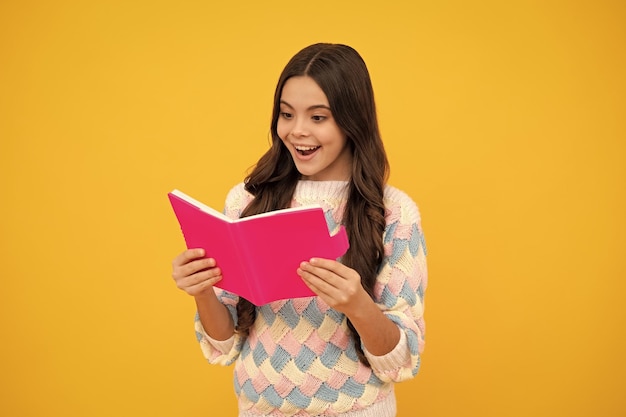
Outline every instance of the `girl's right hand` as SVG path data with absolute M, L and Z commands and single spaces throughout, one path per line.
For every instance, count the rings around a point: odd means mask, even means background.
M 172 263 L 172 276 L 178 288 L 193 296 L 201 296 L 209 292 L 213 293 L 213 285 L 222 279 L 221 270 L 216 265 L 215 259 L 211 258 L 203 258 L 204 254 L 204 249 L 188 249 L 177 256 Z

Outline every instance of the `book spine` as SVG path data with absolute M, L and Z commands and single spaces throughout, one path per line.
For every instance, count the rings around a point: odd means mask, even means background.
M 262 285 L 263 277 L 258 276 L 254 260 L 255 256 L 251 249 L 255 247 L 254 241 L 255 237 L 245 233 L 245 223 L 234 222 L 230 228 L 233 235 L 232 237 L 239 261 L 241 276 L 237 278 L 241 280 L 247 288 L 246 294 L 239 295 L 256 305 L 260 305 L 259 300 L 263 298 L 264 290 Z

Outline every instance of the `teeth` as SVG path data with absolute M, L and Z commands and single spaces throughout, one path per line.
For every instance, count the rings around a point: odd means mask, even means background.
M 313 150 L 318 148 L 320 146 L 294 146 L 296 150 L 301 151 L 308 151 Z

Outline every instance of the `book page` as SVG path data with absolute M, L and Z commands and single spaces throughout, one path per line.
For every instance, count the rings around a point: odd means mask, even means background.
M 221 212 L 212 208 L 182 192 L 182 191 L 176 189 L 171 192 L 174 195 L 186 201 L 207 213 L 231 223 L 243 221 L 247 221 L 252 219 L 283 214 L 292 212 L 305 211 L 322 207 L 319 205 L 312 205 L 290 208 L 281 209 L 273 211 L 258 214 L 238 219 L 232 219 L 225 215 Z
M 199 201 L 176 189 L 171 192 L 174 195 L 186 201 L 195 206 L 201 210 L 205 212 L 228 222 L 232 222 L 234 220 L 225 215 L 221 212 L 210 207 Z

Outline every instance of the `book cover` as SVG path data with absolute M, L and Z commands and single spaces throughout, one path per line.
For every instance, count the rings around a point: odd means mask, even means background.
M 173 190 L 168 196 L 183 233 L 187 248 L 204 248 L 206 257 L 214 258 L 222 271 L 222 280 L 214 286 L 243 297 L 258 306 L 277 300 L 311 296 L 315 295 L 295 272 L 301 263 L 313 257 L 336 259 L 345 254 L 349 246 L 345 229 L 342 225 L 335 235 L 330 235 L 323 210 L 320 206 L 299 207 L 279 210 L 234 220 L 177 190 Z

